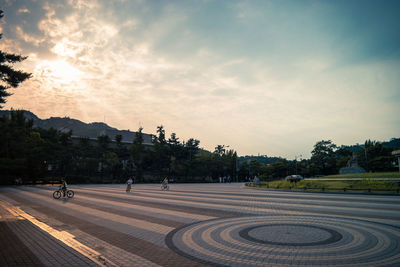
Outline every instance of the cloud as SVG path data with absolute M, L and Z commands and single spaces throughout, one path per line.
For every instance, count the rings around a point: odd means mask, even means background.
M 22 8 L 18 10 L 17 13 L 17 14 L 30 13 L 31 13 L 29 9 L 25 8 Z
M 32 44 L 33 45 L 37 47 L 43 43 L 44 41 L 44 39 L 42 38 L 38 38 L 34 36 L 28 34 L 24 32 L 23 28 L 22 27 L 18 25 L 17 27 L 16 25 L 16 31 L 17 37 L 21 40 L 22 40 L 26 43 Z

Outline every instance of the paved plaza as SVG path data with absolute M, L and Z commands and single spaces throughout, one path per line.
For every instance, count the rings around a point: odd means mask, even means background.
M 40 186 L 0 187 L 0 266 L 400 266 L 400 196 L 367 195 L 293 192 L 281 192 L 246 188 L 241 184 L 170 184 L 170 191 L 162 191 L 157 184 L 135 185 L 130 193 L 125 193 L 125 185 L 70 185 L 76 196 L 71 199 L 53 199 L 52 194 L 56 187 Z

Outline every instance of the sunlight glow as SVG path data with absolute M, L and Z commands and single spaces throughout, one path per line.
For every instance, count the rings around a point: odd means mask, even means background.
M 73 44 L 69 43 L 68 44 L 68 40 L 64 38 L 63 40 L 59 42 L 53 47 L 52 51 L 61 56 L 75 57 L 77 50 L 74 49 Z
M 61 85 L 67 85 L 80 79 L 82 72 L 65 61 L 64 60 L 50 61 L 45 60 L 40 64 L 36 67 L 35 71 L 41 78 L 45 79 L 49 79 L 56 84 Z

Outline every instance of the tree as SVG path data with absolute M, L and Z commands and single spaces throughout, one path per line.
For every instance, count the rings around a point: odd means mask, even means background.
M 348 160 L 352 158 L 352 153 L 348 148 L 348 147 L 342 145 L 337 149 L 335 153 L 337 157 L 336 163 L 337 167 L 341 168 L 342 167 L 346 167 Z
M 108 135 L 104 134 L 105 135 L 100 135 L 97 137 L 97 141 L 100 147 L 105 151 L 107 150 L 109 145 L 111 142 L 111 140 Z
M 59 155 L 60 163 L 59 161 L 60 166 L 59 167 L 62 175 L 64 176 L 70 174 L 73 168 L 73 160 L 72 162 L 74 151 L 73 153 L 72 140 L 72 130 L 70 130 L 66 132 L 59 132 L 59 137 L 60 151 Z
M 211 161 L 209 165 L 210 171 L 213 177 L 217 178 L 221 176 L 229 176 L 232 181 L 236 179 L 237 159 L 237 153 L 233 149 L 227 150 L 229 146 L 221 145 L 217 145 L 214 150 L 211 156 Z M 248 171 L 248 165 L 246 165 L 246 174 Z M 242 167 L 242 171 L 238 171 L 243 174 L 244 172 Z
M 364 145 L 364 149 L 360 150 L 357 154 L 358 160 L 360 165 L 367 171 L 377 172 L 378 171 L 389 171 L 393 170 L 393 166 L 390 164 L 395 160 L 391 153 L 391 149 L 383 146 L 380 142 L 376 141 L 366 140 Z
M 187 165 L 186 163 L 187 169 L 186 176 L 189 176 L 187 175 L 193 176 L 193 171 L 194 167 L 193 165 L 195 156 L 196 156 L 199 150 L 199 147 L 200 141 L 196 139 L 192 138 L 191 138 L 186 142 L 185 146 L 185 150 L 187 154 L 188 158 L 187 159 Z
M 21 83 L 32 76 L 30 75 L 32 74 L 17 70 L 12 69 L 12 64 L 23 61 L 27 58 L 20 55 L 11 54 L 0 50 L 0 108 L 2 108 L 2 104 L 6 103 L 6 97 L 12 95 L 6 90 L 12 87 L 15 88 Z M 0 10 L 0 20 L 3 16 L 3 12 L 4 11 Z M 2 38 L 2 34 L 0 34 L 0 39 Z
M 311 161 L 311 167 L 315 175 L 316 174 L 324 174 L 324 175 L 337 173 L 335 151 L 338 147 L 330 140 L 323 140 L 318 142 L 314 146 L 314 148 L 311 153 L 312 154 Z
M 179 138 L 176 135 L 176 133 L 171 133 L 171 137 L 168 139 L 168 143 L 171 145 L 175 145 L 175 146 L 180 144 Z
M 249 165 L 249 173 L 250 177 L 253 177 L 254 175 L 258 176 L 260 173 L 261 164 L 255 159 L 253 157 L 251 160 L 250 158 Z
M 175 176 L 182 172 L 184 168 L 184 167 L 181 160 L 184 152 L 184 148 L 179 139 L 176 135 L 176 133 L 171 133 L 171 137 L 168 140 L 168 141 L 170 156 L 169 176 Z
M 162 125 L 158 126 L 157 125 L 157 130 L 158 136 L 154 136 L 152 141 L 154 145 L 154 149 L 152 152 L 152 161 L 153 169 L 157 172 L 159 176 L 164 175 L 167 171 L 169 174 L 170 170 L 170 166 L 169 147 L 165 138 L 165 132 L 164 128 Z
M 143 164 L 145 155 L 145 147 L 143 143 L 144 141 L 142 130 L 144 129 L 141 126 L 135 134 L 135 137 L 133 141 L 133 143 L 131 147 L 131 158 L 136 167 L 136 175 L 138 180 L 142 179 L 143 168 Z
M 113 180 L 114 179 L 115 179 L 119 170 L 121 169 L 121 162 L 118 156 L 115 152 L 110 152 L 110 151 L 106 153 L 105 154 L 105 161 L 111 172 Z
M 74 147 L 74 152 L 76 155 L 77 160 L 76 165 L 76 172 L 81 175 L 83 176 L 87 176 L 94 175 L 96 172 L 98 165 L 97 166 L 98 163 L 96 157 L 96 147 L 93 147 L 90 143 L 90 141 L 88 137 L 80 137 L 79 140 L 78 144 Z
M 33 181 L 44 172 L 44 168 L 45 157 L 44 152 L 44 141 L 38 131 L 33 128 L 33 119 L 28 120 L 24 115 L 23 111 L 15 111 L 11 110 L 10 116 L 5 115 L 0 118 L 0 184 L 12 183 L 13 178 L 22 178 L 25 180 L 28 178 Z
M 218 155 L 221 156 L 225 153 L 226 149 L 225 150 L 225 145 L 217 145 L 215 148 L 214 152 L 212 152 Z
M 261 175 L 262 178 L 273 179 L 282 178 L 290 174 L 290 163 L 285 159 L 280 159 L 280 160 L 264 165 L 260 166 L 259 168 Z
M 157 126 L 157 129 L 158 137 L 155 138 L 154 142 L 157 143 L 161 144 L 162 145 L 166 144 L 165 134 L 165 130 L 163 126 L 164 125 L 159 125 L 161 126 Z
M 230 150 L 228 150 L 225 154 L 225 159 L 226 163 L 225 163 L 228 167 L 228 175 L 233 179 L 231 180 L 236 180 L 237 159 L 237 152 L 232 149 Z
M 117 134 L 115 137 L 115 141 L 116 141 L 118 147 L 121 147 L 122 146 L 122 142 L 123 136 L 121 134 Z

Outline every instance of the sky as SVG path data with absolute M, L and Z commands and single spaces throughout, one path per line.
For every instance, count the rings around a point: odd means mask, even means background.
M 32 73 L 32 78 L 11 91 L 4 109 L 27 109 L 43 119 L 51 117 L 68 117 L 87 122 L 104 122 L 115 128 L 136 131 L 141 125 L 146 133 L 155 133 L 158 125 L 164 126 L 168 137 L 174 131 L 181 141 L 195 138 L 200 140 L 200 146 L 211 151 L 218 145 L 225 145 L 243 155 L 258 155 L 279 156 L 291 159 L 309 157 L 315 143 L 321 140 L 329 140 L 338 145 L 350 145 L 363 142 L 368 139 L 381 141 L 400 136 L 400 1 L 379 0 L 292 1 L 186 0 L 178 1 L 148 0 L 50 0 L 0 0 L 0 8 L 5 12 L 0 27 L 3 37 L 0 41 L 0 50 L 25 55 L 27 59 L 14 67 Z

